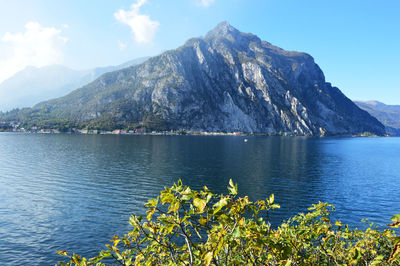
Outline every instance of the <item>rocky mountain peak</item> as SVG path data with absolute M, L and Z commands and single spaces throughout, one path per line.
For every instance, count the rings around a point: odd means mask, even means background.
M 217 38 L 225 38 L 229 39 L 233 41 L 237 39 L 241 36 L 242 33 L 238 30 L 232 26 L 226 21 L 219 23 L 216 27 L 207 33 L 205 37 L 206 39 Z
M 168 51 L 137 66 L 105 74 L 95 81 L 62 98 L 39 104 L 34 108 L 47 112 L 47 116 L 89 125 L 89 127 L 104 129 L 105 125 L 110 129 L 125 127 L 145 127 L 152 130 L 166 130 L 219 131 L 232 132 L 237 131 L 276 134 L 287 132 L 297 135 L 326 135 L 357 134 L 365 132 L 384 134 L 384 126 L 366 112 L 361 110 L 337 88 L 326 82 L 322 71 L 310 56 L 303 53 L 286 51 L 261 40 L 255 35 L 241 32 L 226 22 L 221 22 L 203 38 L 194 38 L 178 49 Z
M 224 21 L 216 25 L 208 34 L 217 35 L 222 35 L 222 36 L 230 34 L 237 34 L 241 32 L 235 28 L 228 23 L 227 21 Z

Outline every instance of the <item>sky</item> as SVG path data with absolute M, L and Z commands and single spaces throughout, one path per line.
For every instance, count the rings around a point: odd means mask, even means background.
M 345 95 L 354 100 L 377 100 L 389 104 L 400 104 L 400 1 L 395 0 L 261 0 L 73 0 L 0 0 L 0 83 L 27 66 L 43 67 L 47 65 L 60 64 L 75 69 L 88 69 L 101 66 L 116 65 L 143 56 L 153 56 L 180 46 L 189 38 L 203 36 L 220 22 L 227 21 L 233 26 L 243 32 L 250 32 L 271 43 L 284 49 L 310 53 L 324 72 L 327 81 L 338 87 Z

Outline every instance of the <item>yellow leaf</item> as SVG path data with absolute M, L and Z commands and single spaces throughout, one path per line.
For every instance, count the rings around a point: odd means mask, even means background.
M 202 216 L 202 217 L 199 218 L 199 223 L 203 226 L 205 226 L 207 223 L 207 218 L 206 218 Z
M 215 253 L 218 254 L 222 247 L 224 243 L 223 237 L 221 236 L 218 244 L 216 248 Z
M 155 211 L 155 208 L 152 209 L 147 211 L 146 210 L 147 216 L 147 220 L 150 221 Z
M 56 251 L 59 255 L 64 256 L 68 256 L 69 255 L 67 251 L 62 251 L 58 250 Z
M 386 225 L 393 228 L 397 228 L 400 227 L 400 221 L 397 221 L 390 224 L 388 224 Z
M 331 222 L 330 221 L 330 219 L 325 217 L 321 217 L 321 220 L 327 223 Z
M 178 201 L 174 201 L 176 202 L 171 203 L 169 209 L 168 208 L 168 213 L 172 212 L 176 213 L 179 209 L 180 205 Z
M 342 222 L 340 221 L 336 221 L 335 224 L 337 226 L 343 226 Z
M 209 266 L 210 265 L 213 258 L 213 253 L 212 251 L 208 251 L 204 256 L 205 263 L 203 264 L 207 266 Z
M 398 256 L 399 258 L 400 252 L 400 243 L 397 243 L 393 249 L 390 256 L 389 261 L 389 262 L 393 262 Z
M 292 262 L 289 258 L 286 262 L 285 266 L 289 266 L 293 263 Z

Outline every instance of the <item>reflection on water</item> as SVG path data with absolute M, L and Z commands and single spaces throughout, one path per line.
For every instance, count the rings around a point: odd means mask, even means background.
M 336 216 L 347 223 L 358 225 L 361 218 L 367 217 L 383 226 L 394 213 L 399 213 L 400 200 L 398 183 L 400 166 L 400 138 L 354 138 L 324 139 L 280 137 L 249 137 L 246 143 L 243 137 L 201 136 L 124 136 L 0 134 L 0 255 L 0 264 L 24 264 L 53 265 L 59 258 L 55 252 L 58 248 L 92 256 L 114 235 L 129 231 L 128 220 L 130 213 L 144 214 L 143 204 L 151 197 L 155 197 L 164 186 L 169 186 L 180 177 L 185 184 L 198 189 L 206 185 L 215 192 L 226 193 L 226 187 L 230 178 L 239 184 L 239 194 L 249 195 L 252 200 L 263 199 L 273 192 L 282 208 L 271 217 L 275 224 L 321 200 L 335 204 L 338 210 Z

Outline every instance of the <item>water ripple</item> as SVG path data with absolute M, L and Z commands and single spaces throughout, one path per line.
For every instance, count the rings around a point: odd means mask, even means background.
M 359 225 L 361 218 L 368 217 L 379 225 L 384 225 L 394 213 L 399 213 L 400 200 L 398 196 L 399 184 L 400 138 L 361 138 L 321 139 L 299 138 L 251 137 L 245 144 L 242 137 L 158 136 L 108 136 L 13 134 L 0 134 L 0 261 L 0 265 L 53 265 L 60 258 L 55 251 L 60 248 L 92 257 L 115 234 L 126 233 L 129 229 L 128 219 L 131 213 L 144 214 L 143 204 L 150 198 L 157 196 L 160 190 L 181 178 L 184 183 L 198 189 L 206 185 L 215 192 L 226 193 L 226 186 L 230 178 L 239 183 L 239 190 L 242 195 L 249 195 L 252 200 L 265 198 L 271 193 L 275 193 L 277 202 L 283 207 L 272 215 L 272 222 L 276 224 L 320 200 L 336 204 L 337 210 L 335 216 L 352 225 Z

